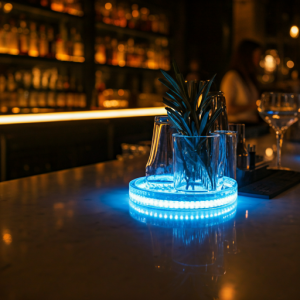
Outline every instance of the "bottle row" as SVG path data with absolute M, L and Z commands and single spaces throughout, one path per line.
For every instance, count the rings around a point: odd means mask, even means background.
M 85 60 L 84 55 L 84 45 L 79 31 L 75 27 L 67 28 L 66 23 L 60 23 L 59 26 L 54 26 L 42 24 L 38 24 L 35 22 L 27 22 L 22 14 L 19 19 L 4 20 L 0 25 L 0 53 L 4 53 L 14 55 L 20 55 L 36 57 L 56 58 L 57 60 L 68 61 L 82 62 Z
M 70 76 L 63 72 L 63 74 L 58 72 L 57 68 L 41 70 L 40 68 L 34 68 L 31 70 L 22 70 L 14 72 L 9 71 L 5 75 L 0 73 L 0 94 L 6 92 L 14 92 L 19 90 L 23 90 L 27 91 L 31 90 L 40 91 L 50 91 L 57 92 L 55 91 L 74 92 L 79 93 L 83 92 L 83 85 L 81 79 L 72 74 Z
M 37 108 L 49 107 L 51 108 L 70 107 L 68 108 L 79 107 L 81 108 L 86 107 L 86 96 L 83 90 L 82 79 L 75 77 L 72 73 L 69 77 L 66 73 L 62 74 L 55 68 L 42 70 L 39 68 L 34 68 L 31 70 L 25 70 L 13 72 L 8 72 L 6 75 L 0 74 L 0 100 L 1 112 L 4 113 L 8 112 L 10 108 L 15 108 L 14 113 L 19 112 L 18 108 L 30 107 Z
M 137 107 L 155 107 L 153 106 L 159 107 L 163 106 L 162 97 L 159 95 L 151 93 L 139 93 L 135 94 L 130 92 L 129 90 L 117 89 L 106 89 L 103 91 L 97 91 L 96 96 L 96 101 L 95 103 L 98 108 L 105 109 L 127 108 L 132 106 Z
M 169 34 L 169 23 L 168 19 L 165 14 L 150 14 L 150 10 L 146 7 L 138 8 L 140 7 L 136 4 L 131 5 L 122 3 L 118 3 L 115 1 L 107 2 L 102 0 L 98 0 L 95 5 L 96 15 L 96 21 L 121 27 L 127 27 L 133 29 L 164 34 L 167 35 Z
M 31 5 L 35 5 L 51 9 L 51 10 L 66 13 L 73 15 L 79 16 L 83 16 L 84 12 L 83 14 L 82 1 L 80 0 L 24 0 L 20 1 L 17 1 L 22 3 L 26 2 L 26 3 Z
M 123 67 L 126 66 L 138 68 L 159 69 L 170 70 L 170 52 L 168 48 L 168 40 L 165 38 L 157 38 L 154 43 L 135 43 L 134 39 L 131 38 L 124 41 L 119 41 L 116 39 L 112 39 L 108 36 L 104 37 L 96 37 L 95 54 L 95 61 L 100 64 L 106 64 L 119 66 Z
M 21 108 L 86 108 L 86 94 L 84 93 L 59 92 L 45 91 L 31 91 L 20 89 L 14 92 L 4 92 L 0 94 L 0 107 L 1 113 L 5 113 L 10 112 L 11 108 L 13 113 L 19 113 Z

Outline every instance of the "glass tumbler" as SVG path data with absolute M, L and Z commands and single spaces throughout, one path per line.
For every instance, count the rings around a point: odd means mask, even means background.
M 173 128 L 172 128 L 169 122 L 167 116 L 156 116 L 154 120 L 154 125 L 150 155 L 148 161 L 146 165 L 146 181 L 148 186 L 154 188 L 164 188 L 173 186 L 173 145 L 172 134 L 177 131 Z
M 236 132 L 237 148 L 236 153 L 237 151 L 237 167 L 240 169 L 244 170 L 249 169 L 249 160 L 248 158 L 249 154 L 247 149 L 246 148 L 245 129 L 245 124 L 236 124 L 230 123 L 229 126 L 229 130 L 233 132 Z
M 219 157 L 219 168 L 218 170 L 219 174 L 219 178 L 222 178 L 224 176 L 229 177 L 233 179 L 236 179 L 236 174 L 237 152 L 237 133 L 233 131 L 223 130 L 218 130 L 213 133 L 214 134 L 218 134 L 220 137 L 220 142 L 223 146 L 222 145 L 223 150 Z
M 173 156 L 174 188 L 179 191 L 192 192 L 204 192 L 217 190 L 218 180 L 218 159 L 219 157 L 220 135 L 203 136 L 186 136 L 179 134 L 173 134 L 174 148 Z

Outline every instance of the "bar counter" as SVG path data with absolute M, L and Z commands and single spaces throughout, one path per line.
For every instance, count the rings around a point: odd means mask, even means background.
M 180 236 L 180 230 L 143 223 L 132 218 L 129 213 L 128 197 L 128 184 L 130 180 L 143 175 L 146 158 L 130 161 L 113 161 L 15 180 L 0 183 L 0 299 L 60 300 L 73 299 L 218 299 L 224 300 L 235 299 L 295 299 L 299 296 L 300 206 L 300 184 L 271 200 L 256 199 L 239 196 L 235 218 L 217 228 L 233 233 L 227 239 L 232 244 L 227 244 L 219 254 L 224 250 L 223 265 L 224 270 L 210 275 L 208 265 L 204 269 L 195 264 L 182 262 L 202 256 L 217 255 L 206 245 L 211 245 L 212 240 L 203 238 L 202 243 L 196 227 L 189 231 L 190 236 Z M 300 162 L 295 155 L 283 158 L 283 164 L 300 170 Z

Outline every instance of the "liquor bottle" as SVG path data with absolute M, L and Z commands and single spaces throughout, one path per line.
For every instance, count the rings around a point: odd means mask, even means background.
M 159 32 L 159 19 L 158 21 L 159 17 L 157 15 L 153 15 L 151 18 L 152 24 L 152 31 L 155 32 Z
M 129 7 L 125 7 L 124 12 L 125 12 L 125 16 L 127 23 L 127 27 L 131 28 L 130 27 L 129 25 L 132 19 L 132 16 L 131 11 Z
M 74 45 L 73 56 L 75 60 L 75 61 L 79 62 L 83 62 L 84 60 L 84 45 L 82 41 L 81 35 L 78 32 L 75 36 Z
M 57 34 L 55 44 L 55 58 L 59 60 L 64 60 L 64 42 L 60 34 Z
M 18 55 L 19 53 L 19 49 L 18 34 L 18 30 L 13 19 L 11 19 L 10 22 L 10 36 L 9 40 L 10 40 L 8 47 L 8 53 L 12 55 Z
M 22 81 L 22 76 L 23 76 L 21 72 L 19 71 L 18 70 L 15 74 L 15 80 L 17 87 L 17 95 L 18 93 L 17 100 L 17 106 L 22 107 L 27 107 L 28 105 L 28 92 L 24 89 L 24 85 Z
M 3 51 L 4 49 L 3 53 L 7 53 L 9 52 L 10 38 L 11 34 L 10 36 L 10 25 L 7 23 L 5 23 L 3 27 L 4 30 L 3 34 L 3 38 L 4 42 L 3 43 L 4 46 Z
M 73 105 L 73 98 L 71 93 L 69 93 L 70 89 L 70 85 L 69 78 L 66 74 L 64 77 L 63 75 L 63 89 L 65 101 L 65 106 L 68 107 L 72 107 Z
M 19 54 L 22 55 L 28 55 L 29 47 L 29 30 L 27 26 L 27 23 L 22 17 L 20 21 L 19 34 Z
M 125 47 L 124 43 L 119 43 L 118 48 L 117 60 L 118 64 L 120 67 L 124 67 L 126 64 L 126 58 Z
M 47 105 L 50 107 L 55 107 L 56 105 L 56 89 L 57 77 L 58 77 L 57 73 L 58 73 L 56 68 L 55 68 L 50 71 L 49 84 L 49 90 L 47 100 Z
M 56 48 L 56 44 L 54 40 L 54 31 L 52 27 L 48 27 L 47 34 L 48 48 L 48 52 L 47 57 L 50 58 L 55 58 Z
M 33 89 L 38 90 L 40 89 L 41 85 L 41 71 L 40 69 L 35 67 L 35 68 L 32 69 L 32 85 Z
M 103 22 L 107 24 L 111 24 L 112 22 L 112 4 L 108 2 L 108 3 L 105 4 L 102 10 L 103 18 Z
M 117 39 L 112 39 L 111 43 L 112 53 L 112 59 L 111 64 L 114 65 L 118 65 L 118 43 Z
M 59 56 L 61 57 L 60 60 L 67 61 L 71 59 L 67 53 L 68 34 L 68 33 L 65 23 L 61 23 L 60 26 L 60 35 L 61 39 L 59 43 L 59 49 L 56 48 L 56 54 L 60 53 Z M 57 44 L 56 45 L 57 47 Z
M 4 75 L 2 73 L 0 76 L 0 98 L 1 112 L 4 113 L 7 111 L 7 100 L 6 83 L 6 79 Z
M 7 87 L 9 98 L 8 108 L 9 107 L 13 107 L 17 106 L 17 96 L 16 85 L 14 77 L 12 73 L 9 73 L 7 79 Z
M 142 7 L 140 11 L 141 17 L 141 30 L 146 31 L 150 31 L 151 27 L 150 28 L 150 24 L 148 20 L 149 13 L 149 9 L 148 9 L 144 7 L 143 8 Z
M 137 4 L 133 4 L 132 6 L 132 10 L 131 15 L 132 13 L 132 18 L 128 24 L 128 27 L 132 29 L 139 29 L 140 25 L 140 14 L 138 9 L 139 9 Z
M 98 0 L 95 3 L 95 11 L 96 19 L 95 17 L 96 22 L 102 22 L 102 3 Z
M 29 44 L 29 48 L 28 55 L 31 56 L 35 57 L 39 56 L 38 43 L 38 38 L 36 29 L 36 25 L 33 21 L 30 25 L 30 29 Z
M 3 27 L 3 24 L 0 23 L 0 53 L 6 53 L 5 35 L 5 31 Z
M 111 40 L 109 36 L 105 37 L 105 43 L 106 59 L 106 63 L 111 65 L 112 63 L 112 51 Z
M 95 58 L 95 60 L 97 63 L 104 64 L 106 63 L 106 50 L 105 45 L 102 38 L 101 37 L 97 37 L 96 40 Z
M 40 28 L 39 37 L 40 35 L 39 44 L 39 55 L 42 57 L 47 57 L 48 55 L 49 48 L 48 41 L 46 34 L 46 29 L 44 25 L 41 25 Z
M 76 31 L 76 27 L 75 29 L 74 27 L 70 29 L 70 33 L 68 38 L 66 42 L 66 53 L 69 58 L 70 61 L 75 60 L 76 56 L 75 53 Z
M 131 37 L 129 40 L 128 38 L 127 44 L 127 48 L 126 65 L 127 65 L 131 67 L 135 66 L 134 65 L 134 41 Z
M 66 101 L 65 94 L 63 91 L 63 79 L 62 75 L 58 75 L 57 84 L 57 106 L 60 107 L 64 107 L 66 105 Z
M 126 27 L 127 25 L 127 20 L 125 14 L 125 10 L 123 6 L 119 5 L 117 9 L 117 12 L 119 20 L 119 26 L 122 27 Z
M 68 80 L 68 89 L 66 91 L 66 103 L 67 107 L 71 108 L 74 107 L 75 101 L 75 95 L 74 93 L 76 88 L 75 84 L 76 85 L 74 78 L 74 75 L 71 73 L 70 77 L 68 77 L 64 78 Z
M 99 69 L 96 73 L 95 88 L 97 96 L 97 101 L 98 107 L 99 107 L 103 108 L 104 98 L 103 92 L 105 89 L 105 84 L 102 79 L 102 73 Z
M 42 89 L 43 85 L 42 79 L 43 77 L 41 69 L 37 68 L 33 68 L 32 70 L 33 76 L 33 84 L 35 89 L 38 90 L 37 93 L 38 98 L 37 103 L 38 107 L 45 107 L 46 105 L 46 92 Z
M 118 11 L 116 5 L 113 5 L 111 12 L 111 16 L 112 20 L 111 23 L 114 25 L 119 27 L 120 25 L 120 20 L 118 15 Z

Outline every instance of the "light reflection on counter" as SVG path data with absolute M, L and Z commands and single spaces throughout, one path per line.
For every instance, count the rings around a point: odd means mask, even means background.
M 131 217 L 143 223 L 147 224 L 150 233 L 153 255 L 153 262 L 156 271 L 160 273 L 164 272 L 166 276 L 174 273 L 169 286 L 165 285 L 166 292 L 172 294 L 171 296 L 177 299 L 220 299 L 232 299 L 227 297 L 233 294 L 233 289 L 228 290 L 228 286 L 222 284 L 222 277 L 226 273 L 224 263 L 224 255 L 233 254 L 237 254 L 236 231 L 234 217 L 235 217 L 237 206 L 236 202 L 226 207 L 210 209 L 172 211 L 164 209 L 156 209 L 139 206 L 130 201 L 129 204 L 129 209 Z M 196 219 L 197 214 L 205 217 Z
M 166 111 L 164 107 L 156 107 L 152 108 L 144 108 L 130 109 L 108 110 L 89 111 L 75 112 L 68 112 L 46 113 L 35 114 L 13 115 L 4 115 L 0 116 L 0 121 L 1 125 L 32 123 L 50 122 L 65 121 L 93 120 L 102 119 L 122 118 L 135 117 L 153 116 L 160 115 L 165 115 Z

